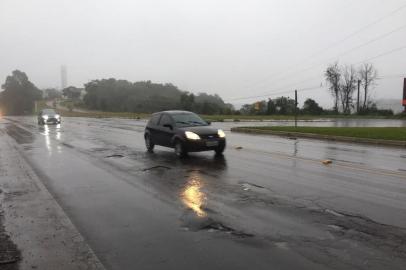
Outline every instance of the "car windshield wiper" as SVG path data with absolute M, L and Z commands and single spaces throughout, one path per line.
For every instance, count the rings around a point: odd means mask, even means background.
M 176 123 L 178 123 L 186 125 L 190 125 L 190 123 L 189 122 L 181 121 L 176 121 Z
M 196 125 L 204 126 L 205 124 L 201 122 L 195 121 L 188 121 L 191 123 L 198 124 Z

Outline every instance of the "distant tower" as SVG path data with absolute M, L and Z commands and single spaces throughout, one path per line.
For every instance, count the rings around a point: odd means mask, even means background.
M 62 65 L 61 68 L 61 88 L 64 89 L 67 87 L 67 67 L 64 65 Z

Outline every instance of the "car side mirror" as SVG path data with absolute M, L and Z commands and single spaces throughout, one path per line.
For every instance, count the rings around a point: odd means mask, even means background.
M 170 124 L 164 124 L 163 127 L 170 128 L 168 129 L 173 130 L 173 126 Z
M 207 121 L 205 122 L 209 125 L 211 125 L 211 121 Z

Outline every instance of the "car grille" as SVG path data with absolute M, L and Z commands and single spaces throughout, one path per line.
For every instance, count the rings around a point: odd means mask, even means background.
M 219 138 L 218 134 L 211 134 L 207 135 L 201 135 L 199 136 L 203 139 L 207 139 L 209 140 L 211 139 L 215 139 Z

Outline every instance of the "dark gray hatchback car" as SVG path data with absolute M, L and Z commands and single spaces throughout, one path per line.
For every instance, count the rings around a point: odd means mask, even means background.
M 152 114 L 151 118 L 147 124 L 144 135 L 146 147 L 148 151 L 152 152 L 155 145 L 157 145 L 174 148 L 177 155 L 181 157 L 187 155 L 188 152 L 194 152 L 214 150 L 217 155 L 221 155 L 225 149 L 226 145 L 225 133 L 221 129 L 217 129 L 210 126 L 210 123 L 206 122 L 193 112 L 183 111 L 165 111 Z

